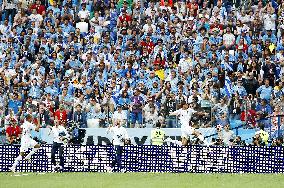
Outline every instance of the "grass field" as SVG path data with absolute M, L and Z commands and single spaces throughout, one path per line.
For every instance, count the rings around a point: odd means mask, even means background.
M 89 187 L 96 188 L 96 187 L 103 188 L 115 187 L 116 188 L 160 188 L 164 188 L 168 187 L 173 188 L 182 188 L 184 187 L 189 188 L 210 187 L 223 188 L 263 188 L 284 188 L 284 175 L 280 174 L 190 174 L 186 173 L 182 174 L 162 173 L 127 173 L 123 174 L 117 173 L 110 174 L 104 173 L 48 173 L 44 174 L 30 173 L 15 173 L 17 174 L 9 173 L 0 173 L 0 187 L 3 188 L 34 188 L 32 187 L 41 188 L 85 188 Z M 16 175 L 24 175 L 22 176 L 14 176 Z
M 42 174 L 30 173 L 24 173 L 24 176 L 15 176 L 22 173 L 0 173 L 0 188 L 7 188 L 68 188 L 108 188 L 112 187 L 119 188 L 168 188 L 166 187 L 175 188 L 216 188 L 280 188 L 284 188 L 284 175 L 280 174 L 191 174 L 185 173 L 181 174 L 165 173 L 127 173 L 123 174 L 117 173 L 110 174 L 104 173 L 59 173 L 55 174 L 51 173 Z

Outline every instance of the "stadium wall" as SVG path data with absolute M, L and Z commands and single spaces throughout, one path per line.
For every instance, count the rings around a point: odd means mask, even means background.
M 83 144 L 87 144 L 89 140 L 90 142 L 91 140 L 91 144 L 96 145 L 106 145 L 110 143 L 112 138 L 112 134 L 107 134 L 107 129 L 103 128 L 86 128 L 86 133 Z M 150 128 L 145 128 L 141 129 L 137 128 L 128 128 L 127 131 L 131 139 L 131 143 L 134 145 L 150 145 L 150 140 L 151 130 L 154 130 Z M 34 136 L 32 137 L 37 137 L 41 140 L 47 142 L 47 144 L 52 144 L 53 140 L 53 136 L 54 135 L 50 134 L 50 129 L 46 128 L 41 128 L 39 132 L 37 132 L 33 131 L 32 135 Z M 247 129 L 239 128 L 237 134 L 235 129 L 233 134 L 237 135 L 241 135 L 242 139 L 249 143 L 251 142 L 251 138 L 253 137 L 255 133 L 255 129 Z M 181 135 L 181 131 L 180 128 L 163 128 L 167 136 L 171 137 L 173 139 L 179 140 Z M 210 142 L 212 138 L 211 135 L 217 134 L 216 133 L 216 128 L 201 128 L 197 130 L 200 132 L 206 137 L 208 136 L 207 141 Z M 3 135 L 4 138 L 2 142 L 0 137 L 0 144 L 4 144 L 5 142 L 5 135 Z M 0 131 L 1 133 L 1 129 L 0 127 Z M 212 136 L 215 137 L 217 136 Z
M 184 172 L 201 173 L 284 173 L 284 147 L 230 147 L 212 146 L 208 147 L 202 146 L 190 146 L 186 147 L 172 146 L 147 146 L 149 145 L 137 146 L 130 145 L 123 148 L 122 166 L 130 172 L 173 172 L 180 173 Z M 114 158 L 113 146 L 81 145 L 69 145 L 65 147 L 64 155 L 65 163 L 65 171 L 70 172 L 106 172 L 106 168 Z M 17 171 L 24 172 L 52 172 L 51 158 L 51 145 L 43 145 L 41 149 L 32 157 L 32 162 L 21 161 L 19 166 L 17 167 Z M 19 145 L 0 145 L 0 171 L 5 173 L 19 154 Z

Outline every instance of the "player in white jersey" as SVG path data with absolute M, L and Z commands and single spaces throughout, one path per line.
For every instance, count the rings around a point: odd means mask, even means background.
M 129 141 L 129 137 L 125 128 L 121 126 L 121 122 L 122 121 L 118 120 L 114 122 L 117 124 L 114 126 L 110 126 L 107 131 L 107 133 L 111 132 L 113 135 L 113 143 L 115 151 L 115 159 L 112 163 L 110 168 L 109 166 L 107 169 L 108 172 L 112 172 L 115 165 L 116 163 L 118 167 L 118 172 L 125 172 L 124 168 L 123 170 L 121 164 L 122 148 L 125 144 L 129 144 L 130 140 Z
M 64 163 L 64 159 L 63 155 L 64 151 L 64 144 L 66 144 L 70 136 L 69 135 L 67 130 L 62 125 L 58 125 L 56 122 L 55 126 L 52 127 L 51 132 L 53 133 L 54 139 L 52 148 L 51 153 L 51 161 L 53 165 L 53 172 L 58 171 L 63 171 Z M 59 156 L 60 162 L 58 168 L 56 165 L 55 155 L 59 149 Z
M 29 148 L 33 148 L 31 152 L 23 159 L 26 160 L 30 160 L 31 156 L 40 148 L 40 144 L 39 144 L 34 140 L 32 139 L 31 132 L 33 130 L 38 132 L 40 127 L 39 120 L 37 125 L 33 124 L 32 121 L 33 120 L 32 115 L 28 114 L 25 121 L 21 126 L 22 131 L 21 144 L 20 151 L 20 155 L 16 158 L 14 163 L 10 169 L 13 173 L 14 171 L 15 173 L 16 167 L 21 160 L 22 160 L 24 156 L 26 151 L 28 151 Z
M 179 116 L 180 121 L 181 125 L 182 141 L 182 145 L 184 146 L 188 145 L 188 142 L 191 134 L 197 137 L 200 141 L 204 143 L 205 141 L 203 135 L 199 132 L 194 129 L 190 124 L 191 119 L 193 114 L 198 113 L 198 112 L 191 108 L 189 108 L 187 103 L 185 102 L 182 103 L 182 108 L 171 113 L 168 115 L 174 115 Z

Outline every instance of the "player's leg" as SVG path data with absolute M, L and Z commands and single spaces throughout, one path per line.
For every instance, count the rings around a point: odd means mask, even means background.
M 64 145 L 62 144 L 60 144 L 59 151 L 60 166 L 60 170 L 63 170 L 64 166 L 64 159 L 63 155 L 64 151 Z
M 118 171 L 120 171 L 122 168 L 121 164 L 122 150 L 122 146 L 118 146 L 117 148 L 116 155 L 116 159 L 118 167 Z
M 16 168 L 16 167 L 23 158 L 25 154 L 25 152 L 21 152 L 21 150 L 19 155 L 15 160 L 12 166 L 11 168 L 10 166 L 10 170 L 13 172 L 15 172 Z
M 188 145 L 189 137 L 188 130 L 184 129 L 181 130 L 182 134 L 181 136 L 182 138 L 182 146 L 187 146 Z
M 55 156 L 57 152 L 58 148 L 57 143 L 53 143 L 53 145 L 51 151 L 51 162 L 53 166 L 53 170 L 55 170 L 56 166 L 56 163 Z
M 117 146 L 114 146 L 115 159 L 114 159 L 111 164 L 111 168 L 112 170 L 117 162 Z
M 31 156 L 35 153 L 40 149 L 40 144 L 38 144 L 35 140 L 31 139 L 30 142 L 30 147 L 33 148 L 31 152 L 25 157 L 25 160 L 30 160 Z

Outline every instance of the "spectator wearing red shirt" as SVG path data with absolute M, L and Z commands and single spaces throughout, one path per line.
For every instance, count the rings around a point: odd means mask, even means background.
M 223 33 L 223 26 L 224 25 L 220 24 L 220 22 L 217 18 L 214 23 L 210 25 L 210 32 L 212 33 L 217 30 L 222 33 L 221 34 Z
M 45 13 L 45 9 L 46 10 L 44 5 L 41 4 L 41 0 L 36 0 L 35 4 L 32 5 L 30 9 L 31 13 L 33 9 L 36 9 L 37 13 L 38 14 L 42 15 L 43 13 L 44 11 Z
M 57 123 L 59 125 L 65 126 L 67 122 L 67 112 L 64 108 L 64 105 L 62 104 L 60 105 L 58 110 L 56 110 L 55 115 L 55 123 Z
M 17 125 L 17 121 L 14 119 L 13 118 L 9 126 L 7 127 L 6 132 L 6 137 L 9 144 L 14 144 L 19 143 L 20 139 L 21 132 L 21 128 Z
M 149 54 L 151 54 L 153 51 L 155 46 L 153 42 L 151 41 L 150 36 L 152 35 L 148 34 L 147 34 L 145 39 L 143 41 L 142 40 L 140 44 L 142 47 L 146 46 Z
M 130 25 L 132 20 L 131 16 L 126 13 L 126 9 L 125 11 L 123 8 L 121 16 L 119 16 L 118 21 L 118 26 L 121 27 L 123 22 L 125 21 L 129 24 L 127 25 Z
M 162 59 L 160 54 L 159 53 L 156 57 L 156 58 L 153 63 L 153 65 L 159 65 L 160 67 L 164 67 L 165 63 L 165 61 L 166 60 Z
M 194 13 L 194 17 L 198 16 L 197 15 L 198 9 L 198 0 L 196 0 L 193 2 L 189 1 L 188 5 L 187 3 L 187 7 L 191 12 L 193 9 Z

